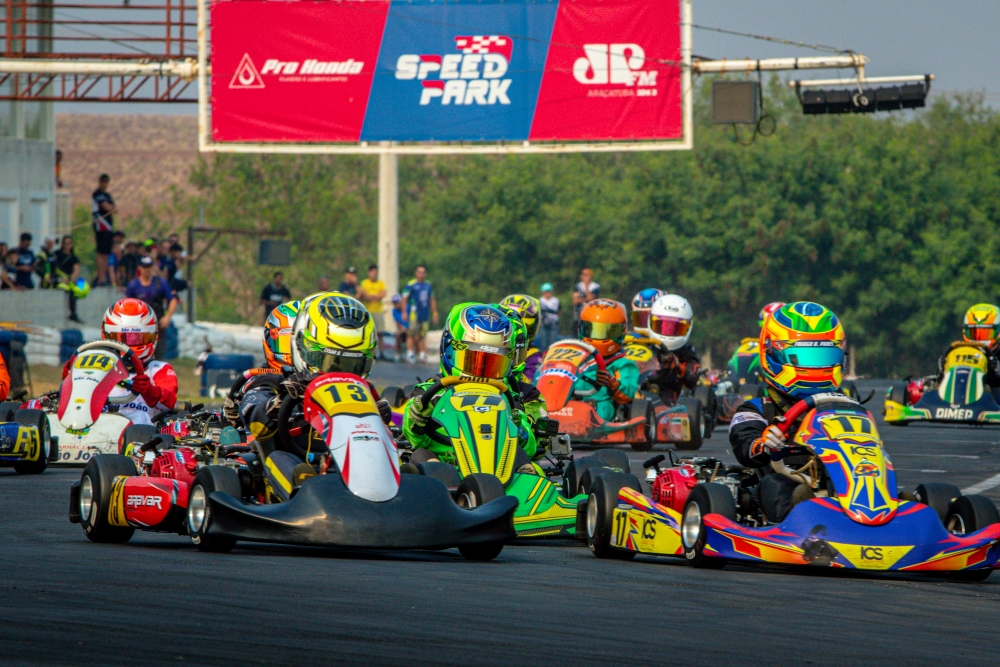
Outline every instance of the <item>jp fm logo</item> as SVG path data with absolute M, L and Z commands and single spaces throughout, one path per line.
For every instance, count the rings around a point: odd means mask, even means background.
M 428 105 L 434 100 L 439 100 L 442 105 L 475 105 L 511 104 L 507 94 L 512 80 L 504 77 L 507 72 L 512 52 L 513 43 L 509 37 L 502 35 L 455 36 L 456 49 L 461 53 L 444 55 L 408 54 L 400 56 L 397 61 L 395 76 L 397 80 L 420 80 L 423 87 L 420 99 L 420 105 Z
M 585 57 L 578 58 L 574 63 L 573 74 L 576 81 L 582 84 L 595 85 L 617 84 L 628 86 L 651 87 L 656 86 L 657 70 L 640 71 L 645 63 L 645 54 L 643 48 L 636 44 L 619 43 L 617 44 L 584 44 Z

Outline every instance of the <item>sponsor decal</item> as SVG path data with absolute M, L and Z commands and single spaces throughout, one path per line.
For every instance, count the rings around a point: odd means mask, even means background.
M 261 89 L 266 87 L 264 76 L 276 77 L 283 82 L 325 82 L 346 81 L 348 76 L 361 74 L 365 62 L 349 58 L 343 61 L 323 61 L 313 58 L 307 58 L 302 61 L 294 60 L 285 61 L 275 58 L 267 58 L 259 71 L 249 54 L 245 52 L 229 84 L 229 89 Z
M 421 82 L 420 106 L 434 103 L 442 105 L 510 105 L 511 101 L 508 94 L 512 79 L 506 78 L 513 49 L 513 40 L 507 35 L 477 35 L 473 36 L 456 36 L 454 40 L 457 53 L 443 54 L 403 54 L 397 59 L 395 73 L 396 80 L 417 80 Z
M 136 508 L 146 506 L 154 506 L 158 509 L 162 509 L 161 504 L 163 499 L 161 496 L 149 495 L 129 495 L 126 502 L 126 506 L 130 508 Z
M 950 407 L 948 408 L 937 408 L 935 412 L 935 419 L 944 419 L 967 420 L 972 419 L 974 411 L 971 409 L 966 409 Z

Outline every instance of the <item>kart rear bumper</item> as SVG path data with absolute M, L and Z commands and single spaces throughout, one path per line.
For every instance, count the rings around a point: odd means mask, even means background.
M 47 414 L 52 437 L 58 438 L 60 456 L 56 464 L 72 466 L 84 466 L 91 456 L 98 454 L 118 454 L 119 440 L 125 429 L 132 423 L 128 418 L 116 413 L 102 413 L 96 423 L 84 432 L 69 432 L 59 421 L 55 412 Z
M 913 406 L 904 405 L 888 399 L 884 403 L 884 421 L 889 424 L 904 424 L 914 422 L 944 423 L 978 425 L 1000 425 L 1000 411 L 981 407 L 974 404 L 968 405 L 953 405 L 932 403 L 925 398 Z
M 468 544 L 508 541 L 514 539 L 513 515 L 518 503 L 516 498 L 506 496 L 469 511 L 458 507 L 443 484 L 429 477 L 403 474 L 397 496 L 389 501 L 377 503 L 362 499 L 349 492 L 338 475 L 325 475 L 308 479 L 292 499 L 283 503 L 268 505 L 249 504 L 221 492 L 213 492 L 209 498 L 211 517 L 208 533 L 250 541 L 283 543 L 327 547 L 388 549 L 442 549 Z

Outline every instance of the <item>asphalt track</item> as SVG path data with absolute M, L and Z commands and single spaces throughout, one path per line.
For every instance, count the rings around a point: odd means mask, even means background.
M 537 542 L 508 546 L 492 564 L 469 563 L 455 552 L 393 554 L 242 545 L 228 555 L 201 554 L 180 537 L 139 532 L 128 545 L 94 545 L 67 519 L 68 489 L 80 471 L 51 469 L 40 477 L 24 477 L 0 470 L 0 665 L 125 665 L 194 664 L 229 665 L 650 665 L 936 665 L 997 665 L 1000 573 L 979 584 L 924 577 L 854 575 L 818 570 L 727 566 L 723 571 L 698 570 L 667 558 L 638 558 L 633 562 L 600 561 L 576 543 Z M 966 488 L 1000 473 L 1000 430 L 930 427 L 880 428 L 904 488 L 924 480 L 947 480 Z M 717 433 L 702 451 L 728 457 L 724 432 Z M 984 492 L 1000 503 L 1000 485 Z M 869 406 L 880 413 L 881 391 Z

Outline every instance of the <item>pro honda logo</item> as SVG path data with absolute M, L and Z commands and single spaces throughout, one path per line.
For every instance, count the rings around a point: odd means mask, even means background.
M 397 80 L 420 80 L 422 85 L 420 105 L 428 105 L 435 101 L 442 105 L 478 105 L 511 104 L 508 92 L 512 80 L 504 77 L 507 72 L 512 52 L 513 43 L 510 37 L 503 35 L 455 36 L 456 54 L 402 54 L 397 61 L 395 76 Z
M 264 76 L 278 76 L 281 82 L 319 82 L 346 81 L 348 76 L 360 74 L 365 63 L 351 58 L 341 61 L 323 61 L 311 58 L 303 61 L 285 61 L 275 58 L 266 59 L 262 68 L 259 71 L 248 53 L 245 53 L 229 85 L 230 89 L 260 89 L 265 87 Z
M 264 81 L 252 61 L 248 53 L 245 53 L 229 85 L 229 88 L 260 89 L 265 87 Z
M 636 43 L 615 43 L 611 44 L 584 44 L 584 56 L 579 58 L 574 62 L 573 73 L 575 80 L 581 84 L 593 86 L 604 85 L 647 88 L 652 90 L 641 90 L 636 93 L 640 96 L 655 96 L 658 71 L 654 69 L 643 70 L 646 61 L 644 49 Z M 589 91 L 587 96 L 602 96 L 594 91 Z M 625 95 L 634 94 L 630 92 Z

